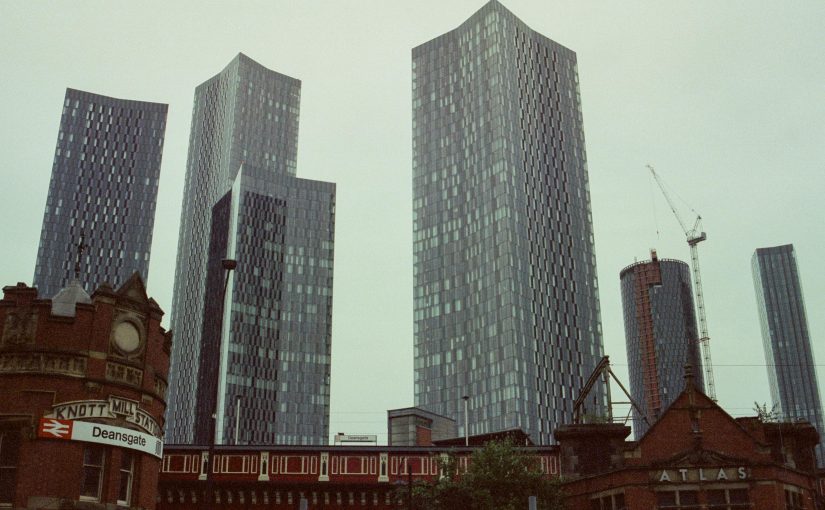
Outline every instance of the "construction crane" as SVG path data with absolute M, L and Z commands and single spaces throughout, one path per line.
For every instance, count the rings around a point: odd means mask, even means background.
M 660 189 L 686 237 L 691 253 L 693 275 L 700 332 L 699 343 L 702 351 L 707 395 L 714 401 L 716 401 L 715 385 L 713 373 L 713 367 L 711 358 L 710 343 L 703 294 L 698 252 L 698 244 L 707 239 L 707 235 L 702 229 L 702 218 L 695 210 L 696 219 L 692 228 L 688 228 L 679 213 L 659 176 L 651 164 L 647 166 Z

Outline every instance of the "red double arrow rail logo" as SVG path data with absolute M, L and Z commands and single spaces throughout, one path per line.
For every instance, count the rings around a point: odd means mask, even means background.
M 62 439 L 69 440 L 72 436 L 72 420 L 62 420 L 41 418 L 38 430 L 38 437 L 43 438 Z

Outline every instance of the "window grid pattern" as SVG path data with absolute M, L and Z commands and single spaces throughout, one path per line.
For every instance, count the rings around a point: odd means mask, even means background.
M 42 296 L 52 297 L 74 280 L 77 246 L 82 236 L 86 248 L 82 255 L 79 282 L 90 292 L 104 282 L 117 286 L 123 283 L 137 270 L 147 282 L 153 227 L 167 112 L 167 104 L 118 99 L 67 88 L 63 109 L 44 215 L 33 281 Z
M 821 436 L 825 431 L 818 382 L 800 279 L 794 248 L 791 244 L 774 247 L 757 249 L 752 258 L 752 268 L 772 402 L 781 418 L 787 420 L 806 420 L 815 426 Z M 822 468 L 825 464 L 825 452 L 821 442 L 816 447 L 817 464 Z
M 532 31 L 496 1 L 488 3 L 457 29 L 413 49 L 413 155 L 415 386 L 416 406 L 457 419 L 460 434 L 464 434 L 462 395 L 470 395 L 470 435 L 520 427 L 539 444 L 551 443 L 555 426 L 572 421 L 572 404 L 580 388 L 603 354 L 592 227 L 575 53 Z M 598 387 L 588 412 L 600 414 L 604 407 L 604 394 Z
M 222 72 L 196 88 L 184 190 L 170 327 L 176 332 L 171 361 L 167 431 L 171 443 L 190 444 L 194 437 L 195 398 L 200 364 L 206 288 L 206 278 L 213 207 L 229 191 L 242 162 L 265 169 L 273 175 L 296 175 L 300 89 L 300 81 L 267 69 L 243 54 L 239 54 Z
M 283 176 L 273 176 L 266 170 L 244 165 L 231 192 L 220 202 L 212 229 L 213 236 L 228 240 L 213 245 L 216 250 L 210 253 L 209 295 L 219 294 L 224 281 L 220 261 L 227 253 L 239 263 L 230 280 L 231 308 L 227 341 L 225 380 L 219 392 L 223 396 L 218 433 L 224 443 L 234 444 L 236 422 L 239 426 L 237 436 L 239 444 L 327 444 L 328 434 L 332 302 L 335 184 Z M 199 409 L 212 410 L 216 385 L 200 385 L 197 395 Z M 203 431 L 195 436 L 208 438 L 208 420 L 199 419 L 195 426 Z M 216 354 L 202 353 L 202 363 L 217 367 Z M 220 313 L 220 307 L 207 312 L 207 321 Z M 211 334 L 205 327 L 204 339 Z
M 691 363 L 695 387 L 703 391 L 704 383 L 697 328 L 692 292 L 690 267 L 685 263 L 677 260 L 658 259 L 632 265 L 621 271 L 620 276 L 631 394 L 651 421 L 655 421 L 684 388 L 685 365 Z M 640 439 L 649 428 L 634 407 L 633 412 L 633 425 L 635 437 Z

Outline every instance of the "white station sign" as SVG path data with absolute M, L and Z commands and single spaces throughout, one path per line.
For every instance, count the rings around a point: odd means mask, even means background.
M 339 434 L 335 436 L 335 441 L 343 443 L 350 442 L 377 442 L 377 435 L 357 435 Z
M 163 437 L 162 429 L 151 415 L 139 407 L 139 402 L 111 395 L 107 400 L 89 400 L 60 403 L 54 406 L 49 414 L 44 415 L 45 418 L 53 418 L 60 421 L 67 420 L 110 419 L 121 418 L 151 434 L 159 438 Z
M 163 442 L 155 436 L 130 429 L 82 421 L 41 418 L 38 433 L 39 438 L 55 439 L 96 443 L 104 444 L 137 450 L 162 459 Z

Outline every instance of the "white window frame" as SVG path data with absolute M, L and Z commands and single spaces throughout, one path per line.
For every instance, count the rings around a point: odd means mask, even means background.
M 712 491 L 723 491 L 725 498 L 725 508 L 730 509 L 731 505 L 735 505 L 734 508 L 753 508 L 753 501 L 751 501 L 751 494 L 749 489 L 747 486 L 743 486 L 735 485 L 737 486 L 713 487 L 709 487 L 706 489 L 706 493 Z M 730 501 L 731 497 L 730 495 L 732 490 L 746 490 L 748 497 L 748 503 L 733 503 Z M 708 508 L 711 508 L 711 503 L 707 503 Z
M 81 501 L 100 501 L 101 497 L 103 481 L 105 473 L 106 457 L 106 450 L 103 446 L 97 445 L 85 445 L 83 452 L 83 458 L 82 462 L 83 474 L 80 490 L 82 492 L 85 487 L 86 477 L 86 468 L 97 468 L 99 471 L 98 483 L 96 496 L 91 496 L 80 494 L 79 499 Z M 86 452 L 90 450 L 99 450 L 101 453 L 100 465 L 90 464 L 86 464 Z
M 124 450 L 121 454 L 121 464 L 119 469 L 120 475 L 117 504 L 120 505 L 130 505 L 133 489 L 135 465 L 135 456 L 130 452 Z M 126 498 L 121 500 L 121 490 L 124 475 L 128 478 L 126 489 Z M 124 466 L 122 461 L 128 457 L 129 459 L 129 465 L 127 470 Z
M 606 498 L 610 498 L 610 507 L 606 510 L 616 510 L 620 507 L 617 506 L 616 497 L 619 496 L 626 498 L 625 492 L 622 490 L 618 490 L 620 491 L 615 491 L 603 493 L 599 493 L 597 496 L 591 497 L 590 501 L 600 501 L 600 507 L 602 502 L 602 500 Z M 625 499 L 625 504 L 621 509 L 628 509 L 627 504 Z

